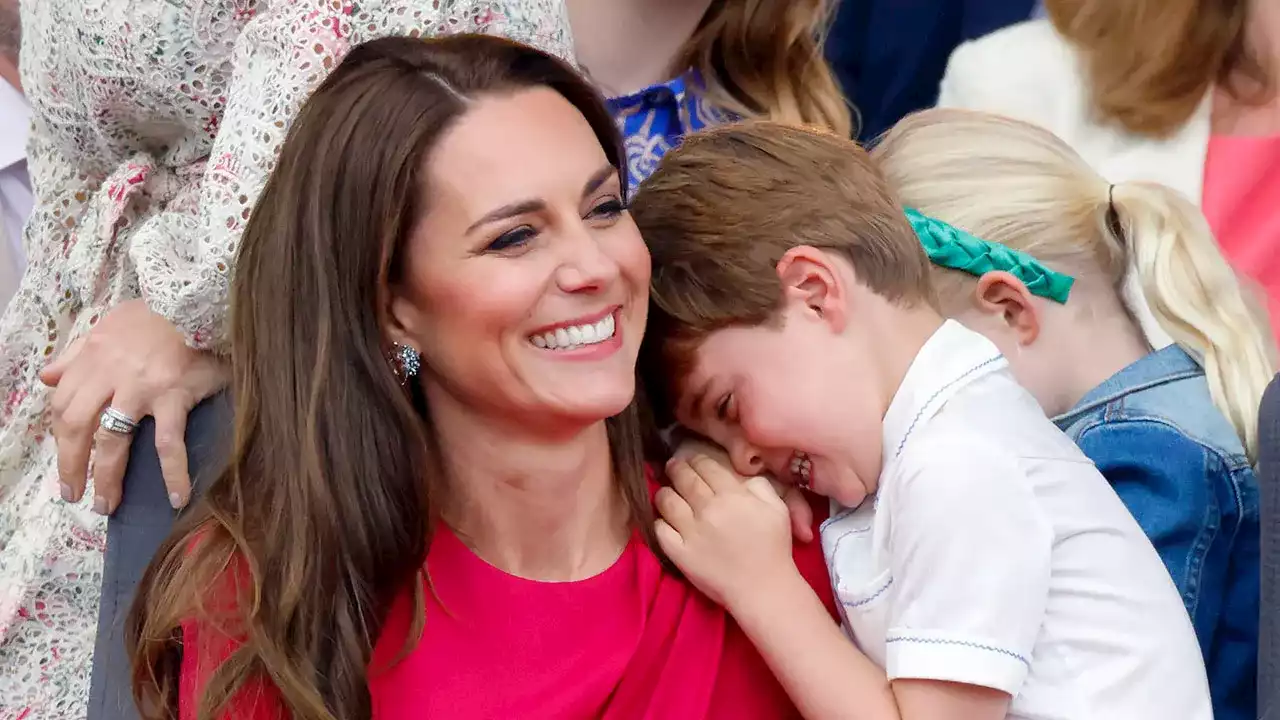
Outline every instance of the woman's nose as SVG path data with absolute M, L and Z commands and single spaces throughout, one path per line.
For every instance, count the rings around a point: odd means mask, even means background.
M 582 224 L 569 231 L 563 239 L 563 255 L 557 278 L 558 285 L 566 292 L 586 292 L 597 291 L 607 286 L 620 275 L 619 265 L 601 244 L 592 229 Z

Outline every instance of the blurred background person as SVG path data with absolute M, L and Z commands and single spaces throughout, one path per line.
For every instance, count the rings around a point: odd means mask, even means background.
M 632 187 L 648 177 L 664 154 L 686 133 L 739 117 L 763 117 L 783 122 L 820 126 L 847 137 L 852 131 L 851 109 L 823 55 L 823 43 L 833 11 L 832 0 L 567 0 L 579 64 L 606 96 L 625 136 Z
M 1259 641 L 1258 716 L 1262 720 L 1280 720 L 1280 612 L 1276 612 L 1280 604 L 1280 376 L 1276 377 L 1264 393 L 1259 413 L 1260 454 L 1258 468 L 1263 522 L 1261 536 L 1261 611 Z
M 155 416 L 160 459 L 170 482 L 163 494 L 174 508 L 185 506 L 190 494 L 183 434 L 189 409 L 222 386 L 227 291 L 240 234 L 269 174 L 290 121 L 305 99 L 353 44 L 379 36 L 471 31 L 501 34 L 572 56 L 562 0 L 419 2 L 415 0 L 257 0 L 176 0 L 168 2 L 44 0 L 21 3 L 23 84 L 33 115 L 28 159 L 37 201 L 26 235 L 27 270 L 0 323 L 0 718 L 84 718 L 101 588 L 105 518 L 118 504 L 120 479 L 138 419 Z
M 951 53 L 960 43 L 981 37 L 992 31 L 1028 19 L 1035 0 L 846 0 L 839 2 L 826 45 L 827 56 L 842 88 L 858 110 L 857 138 L 869 144 L 905 115 L 934 105 L 938 96 L 938 86 Z
M 22 233 L 32 205 L 32 195 L 26 167 L 26 144 L 31 114 L 22 93 L 18 62 L 21 33 L 17 0 L 0 0 L 0 313 L 16 290 L 25 264 Z
M 1047 18 L 1018 24 L 956 49 L 941 86 L 939 104 L 994 111 L 1043 125 L 1068 142 L 1112 182 L 1140 179 L 1160 181 L 1200 203 L 1226 257 L 1237 271 L 1263 289 L 1274 330 L 1280 331 L 1280 203 L 1280 107 L 1276 92 L 1277 69 L 1280 65 L 1280 2 L 1257 0 L 1044 0 Z

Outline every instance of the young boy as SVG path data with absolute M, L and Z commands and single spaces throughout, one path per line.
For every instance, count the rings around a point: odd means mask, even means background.
M 652 308 L 642 368 L 655 409 L 724 447 L 737 474 L 789 481 L 833 499 L 833 517 L 822 526 L 823 544 L 849 644 L 791 563 L 787 511 L 765 481 L 747 481 L 705 457 L 669 465 L 672 487 L 658 494 L 658 539 L 671 559 L 711 598 L 723 604 L 751 637 L 806 717 L 996 720 L 1210 720 L 1212 713 L 1201 656 L 1187 613 L 1158 555 L 1106 481 L 1009 374 L 1006 361 L 988 340 L 939 315 L 925 255 L 904 214 L 861 148 L 835 136 L 766 122 L 732 125 L 687 138 L 638 192 L 631 208 L 653 255 Z

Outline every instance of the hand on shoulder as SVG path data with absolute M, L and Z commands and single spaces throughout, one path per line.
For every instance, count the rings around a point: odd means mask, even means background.
M 776 582 L 799 574 L 792 556 L 790 519 L 787 507 L 765 477 L 743 479 L 725 465 L 705 456 L 697 456 L 689 460 L 674 458 L 666 467 L 672 486 L 661 488 L 654 502 L 662 517 L 655 526 L 661 548 L 699 590 L 732 612 L 737 604 Z

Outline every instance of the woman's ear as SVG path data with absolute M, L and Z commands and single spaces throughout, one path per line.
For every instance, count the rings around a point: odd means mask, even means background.
M 383 332 L 385 337 L 392 342 L 400 345 L 409 346 L 421 352 L 420 334 L 415 331 L 420 329 L 421 319 L 421 313 L 413 301 L 397 288 L 392 287 L 387 295 L 386 309 Z
M 847 302 L 849 298 L 844 279 L 833 257 L 822 250 L 809 246 L 797 246 L 788 250 L 775 266 L 781 284 L 786 304 L 801 307 L 805 313 L 821 319 L 836 332 L 842 331 L 848 315 Z
M 1006 271 L 992 271 L 984 274 L 979 278 L 974 295 L 974 302 L 978 310 L 985 315 L 996 318 L 1012 331 L 1020 346 L 1030 345 L 1038 337 L 1041 327 L 1041 318 L 1033 296 L 1021 280 Z

